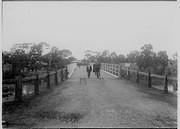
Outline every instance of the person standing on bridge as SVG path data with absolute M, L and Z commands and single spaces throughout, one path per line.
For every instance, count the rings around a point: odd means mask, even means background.
M 69 72 L 68 71 L 68 67 L 66 65 L 65 70 L 65 78 L 68 79 Z
M 90 64 L 88 64 L 86 68 L 87 74 L 88 74 L 88 78 L 90 78 L 90 73 L 91 75 L 92 68 Z
M 102 64 L 98 63 L 96 65 L 96 73 L 97 71 L 96 75 L 99 80 L 100 78 L 100 73 L 101 65 Z
M 97 74 L 96 69 L 96 63 L 94 63 L 93 66 L 93 71 L 96 77 L 96 72 Z

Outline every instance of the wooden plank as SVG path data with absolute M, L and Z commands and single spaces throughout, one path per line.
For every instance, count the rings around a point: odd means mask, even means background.
M 143 75 L 148 76 L 148 73 L 143 72 L 139 72 L 139 74 Z
M 3 103 L 13 101 L 15 100 L 15 85 L 17 84 L 3 84 L 2 93 L 2 101 Z
M 164 79 L 164 76 L 159 75 L 155 74 L 151 74 L 151 77 L 159 78 L 160 79 Z
M 16 83 L 16 80 L 14 79 L 5 79 L 7 80 L 3 80 L 3 84 L 11 84 Z
M 167 77 L 168 80 L 173 81 L 177 81 L 177 78 L 173 77 Z

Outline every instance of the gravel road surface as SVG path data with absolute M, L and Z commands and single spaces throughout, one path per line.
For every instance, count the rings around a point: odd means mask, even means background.
M 86 74 L 85 67 L 80 67 L 82 68 L 77 68 L 75 72 L 70 79 L 55 87 L 46 93 L 39 95 L 28 101 L 13 107 L 14 106 L 4 106 L 3 113 L 3 119 L 8 120 L 10 124 L 9 128 L 13 128 L 42 127 L 177 127 L 177 96 L 170 94 L 166 94 L 156 89 L 149 89 L 144 86 L 138 85 L 132 82 L 124 80 L 119 80 L 111 76 L 106 73 L 101 72 L 102 79 L 97 79 L 93 72 L 90 79 L 88 79 Z

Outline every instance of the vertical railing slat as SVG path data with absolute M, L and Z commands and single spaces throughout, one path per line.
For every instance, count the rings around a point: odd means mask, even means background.
M 18 101 L 22 101 L 22 76 L 21 78 L 20 76 L 16 78 L 16 82 L 15 91 L 15 100 Z
M 34 88 L 34 92 L 37 96 L 39 93 L 39 75 L 37 73 L 35 81 L 34 80 L 35 83 Z
M 164 81 L 164 92 L 167 93 L 168 93 L 168 83 L 167 74 L 165 74 Z
M 152 87 L 151 80 L 151 72 L 148 72 L 148 88 L 151 88 Z

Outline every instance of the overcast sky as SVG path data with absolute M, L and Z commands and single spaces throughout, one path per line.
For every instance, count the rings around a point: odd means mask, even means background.
M 147 43 L 151 43 L 153 46 L 155 51 L 166 50 L 170 56 L 177 51 L 177 8 L 176 2 L 87 2 L 89 1 L 81 2 L 76 1 L 74 2 L 67 1 L 69 2 L 3 2 L 3 42 L 2 44 L 3 50 L 7 50 L 12 47 L 13 44 L 20 43 L 37 43 L 43 41 L 48 43 L 52 46 L 56 46 L 60 49 L 70 49 L 75 57 L 82 58 L 85 50 L 89 49 L 98 51 L 107 50 L 114 51 L 118 54 L 126 54 L 132 50 L 140 50 L 140 47 Z

